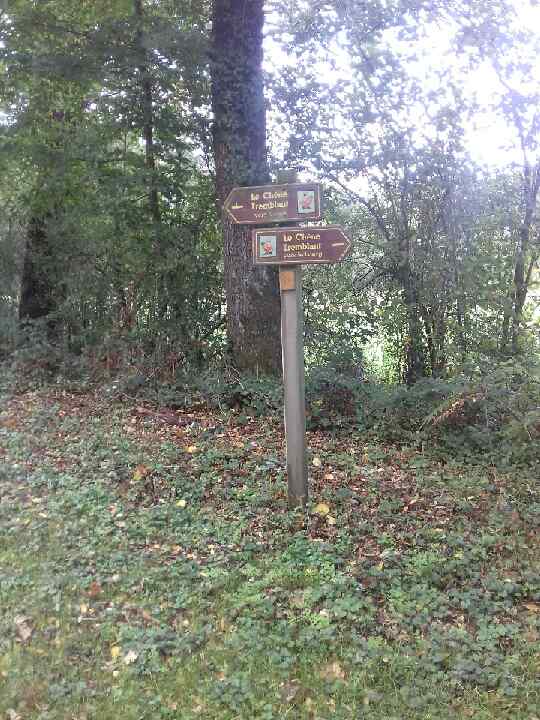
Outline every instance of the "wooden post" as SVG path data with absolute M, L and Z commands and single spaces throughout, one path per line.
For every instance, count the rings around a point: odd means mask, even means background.
M 308 496 L 308 484 L 306 452 L 305 380 L 303 331 L 304 327 L 302 288 L 302 266 L 280 266 L 279 271 L 281 302 L 281 331 L 284 395 L 284 409 L 287 462 L 288 492 L 289 508 L 306 506 Z M 278 185 L 298 182 L 298 172 L 293 169 L 281 169 L 277 175 Z
M 303 319 L 302 284 L 302 271 L 300 266 L 290 266 L 286 268 L 281 267 L 279 272 L 281 297 L 281 329 L 285 407 L 285 426 L 287 457 L 288 495 L 290 507 L 306 506 L 308 495 L 308 487 L 306 453 L 305 379 L 304 368 Z

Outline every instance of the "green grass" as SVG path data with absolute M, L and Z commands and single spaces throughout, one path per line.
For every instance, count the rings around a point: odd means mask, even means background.
M 175 425 L 170 414 L 44 390 L 3 400 L 0 424 L 0 717 L 25 720 L 235 719 L 458 718 L 530 720 L 539 715 L 538 644 L 540 610 L 537 533 L 540 504 L 535 479 L 524 470 L 506 475 L 492 467 L 438 460 L 406 448 L 390 447 L 358 435 L 310 433 L 311 497 L 307 513 L 287 511 L 280 422 L 267 419 L 237 422 L 234 415 L 191 415 Z M 330 507 L 327 516 L 313 511 L 321 501 Z

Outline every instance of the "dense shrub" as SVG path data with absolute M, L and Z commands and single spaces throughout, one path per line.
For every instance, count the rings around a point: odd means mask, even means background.
M 451 392 L 451 385 L 446 382 L 430 379 L 423 379 L 411 388 L 390 385 L 359 379 L 349 375 L 340 373 L 328 368 L 317 368 L 308 374 L 306 388 L 308 415 L 311 427 L 327 427 L 351 425 L 368 430 L 376 430 L 382 432 L 389 439 L 408 439 L 411 434 L 417 431 L 428 412 L 432 412 L 444 398 L 448 397 Z
M 498 464 L 540 463 L 540 364 L 513 360 L 483 368 L 472 368 L 449 380 L 425 378 L 410 387 L 379 383 L 325 366 L 310 369 L 306 377 L 306 409 L 308 429 L 364 431 L 386 441 L 409 445 L 420 445 L 443 452 L 491 459 Z M 98 355 L 74 355 L 48 342 L 45 329 L 35 325 L 28 327 L 24 340 L 3 365 L 4 382 L 8 376 L 16 389 L 54 382 L 86 389 L 91 386 L 110 396 L 140 399 L 178 409 L 200 407 L 234 412 L 240 417 L 282 414 L 283 394 L 281 379 L 241 375 L 229 366 L 219 365 L 201 372 L 184 357 L 173 367 L 167 357 L 142 356 L 132 347 L 131 352 L 113 353 L 110 347 L 104 348 L 103 363 Z
M 540 368 L 538 364 L 513 360 L 487 368 L 470 370 L 450 380 L 423 379 L 411 387 L 384 385 L 379 383 L 361 382 L 351 377 L 334 372 L 330 368 L 320 369 L 310 375 L 307 382 L 308 416 L 310 427 L 329 428 L 339 426 L 354 426 L 376 434 L 389 441 L 407 443 L 425 443 L 456 453 L 491 455 L 498 463 L 540 462 Z
M 453 383 L 453 391 L 444 402 L 425 418 L 422 429 L 429 437 L 455 450 L 470 448 L 496 456 L 498 463 L 540 462 L 540 365 L 511 360 L 482 372 L 478 371 L 468 377 L 457 378 Z

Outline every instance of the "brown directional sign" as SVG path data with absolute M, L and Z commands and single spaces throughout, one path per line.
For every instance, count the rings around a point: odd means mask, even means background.
M 255 229 L 252 234 L 253 246 L 253 258 L 255 264 L 302 264 L 335 263 L 340 262 L 350 251 L 352 244 L 345 234 L 340 226 L 329 226 L 325 227 L 295 227 Z
M 290 221 L 320 220 L 321 214 L 320 185 L 315 183 L 293 183 L 288 184 L 233 188 L 224 203 L 224 209 L 236 224 L 252 224 L 277 223 Z

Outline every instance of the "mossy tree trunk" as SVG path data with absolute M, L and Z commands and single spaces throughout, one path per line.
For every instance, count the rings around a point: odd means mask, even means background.
M 213 0 L 212 74 L 213 137 L 217 195 L 221 206 L 232 187 L 262 184 L 269 182 L 266 152 L 266 124 L 262 69 L 263 0 Z M 227 327 L 231 358 L 238 369 L 271 374 L 279 373 L 281 366 L 280 320 L 280 301 L 277 272 L 273 267 L 254 267 L 252 262 L 251 239 L 251 227 L 235 225 L 224 215 L 223 220 L 224 252 L 224 281 L 227 306 Z

